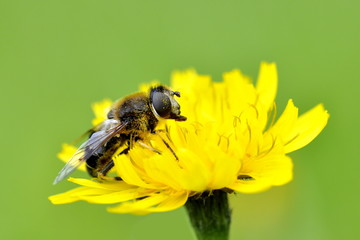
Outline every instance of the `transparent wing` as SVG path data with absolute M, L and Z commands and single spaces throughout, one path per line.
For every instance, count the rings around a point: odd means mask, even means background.
M 71 145 L 75 145 L 81 141 L 82 139 L 87 138 L 92 134 L 104 128 L 106 128 L 106 124 L 107 125 L 115 124 L 114 123 L 116 121 L 117 124 L 120 122 L 116 120 L 110 119 L 108 119 L 106 120 L 90 129 L 89 129 L 81 135 L 78 138 L 71 142 Z M 111 122 L 113 123 L 109 123 L 110 122 Z
M 66 164 L 55 179 L 53 183 L 54 185 L 61 181 L 68 176 L 74 171 L 83 163 L 93 155 L 96 155 L 107 142 L 113 137 L 121 132 L 127 124 L 127 122 L 123 123 L 115 120 L 111 120 L 112 127 L 106 126 L 101 130 L 94 132 L 89 139 L 82 144 Z M 114 121 L 116 121 L 115 125 Z

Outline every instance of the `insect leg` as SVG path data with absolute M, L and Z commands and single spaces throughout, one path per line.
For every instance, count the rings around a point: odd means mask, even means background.
M 133 144 L 134 138 L 133 134 L 130 134 L 129 143 L 129 149 L 133 148 Z
M 140 146 L 141 146 L 152 151 L 156 153 L 161 154 L 161 152 L 148 145 L 143 142 L 139 141 L 136 142 L 140 144 Z
M 98 179 L 105 180 L 123 180 L 119 177 L 109 177 L 105 175 L 114 167 L 114 162 L 112 159 L 111 161 L 107 163 L 104 167 L 104 168 L 97 172 L 97 175 Z M 122 152 L 118 155 L 124 154 L 127 154 L 130 149 L 130 147 L 128 147 L 121 151 Z
M 175 158 L 176 160 L 180 160 L 179 159 L 176 154 L 175 152 L 171 147 L 167 141 L 157 132 L 154 133 L 157 134 L 161 139 L 165 145 L 171 152 Z

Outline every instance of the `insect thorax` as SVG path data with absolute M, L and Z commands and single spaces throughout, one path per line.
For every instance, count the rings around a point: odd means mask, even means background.
M 139 94 L 130 98 L 126 98 L 119 107 L 118 111 L 119 121 L 127 123 L 126 128 L 126 132 L 130 131 L 131 132 L 146 132 L 148 131 L 152 132 L 155 128 L 158 122 L 157 118 L 155 116 L 151 110 L 150 105 L 149 98 L 145 95 Z

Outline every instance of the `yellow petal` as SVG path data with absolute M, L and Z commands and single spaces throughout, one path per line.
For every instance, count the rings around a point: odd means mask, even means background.
M 245 182 L 243 181 L 237 181 L 227 187 L 235 191 L 242 193 L 250 194 L 251 193 L 258 193 L 266 190 L 270 188 L 271 186 L 268 184 L 264 182 L 258 181 L 257 182 L 250 180 L 249 180 Z
M 290 99 L 284 111 L 280 117 L 276 122 L 269 130 L 269 132 L 273 134 L 275 136 L 280 136 L 282 140 L 284 143 L 290 140 L 291 140 L 291 136 L 289 136 L 289 132 L 292 130 L 297 120 L 298 116 L 298 108 L 294 106 L 294 102 Z
M 64 204 L 73 202 L 81 200 L 81 197 L 85 196 L 98 195 L 107 194 L 112 192 L 109 190 L 101 189 L 97 189 L 86 187 L 79 187 L 74 189 L 67 192 L 55 195 L 49 197 L 49 200 L 54 204 Z
M 62 161 L 66 163 L 69 159 L 73 156 L 77 149 L 75 146 L 68 144 L 62 144 L 62 148 L 61 152 L 58 153 L 57 157 Z M 82 171 L 86 171 L 86 167 L 84 163 L 77 168 Z
M 322 104 L 320 104 L 315 107 L 309 111 L 299 117 L 293 128 L 289 134 L 290 141 L 285 145 L 285 152 L 291 152 L 301 148 L 305 146 L 311 142 L 315 137 L 319 135 L 326 125 L 329 117 L 328 112 L 324 108 Z
M 92 125 L 95 126 L 96 126 L 102 122 L 107 119 L 107 115 L 110 110 L 112 105 L 112 101 L 108 99 L 105 99 L 100 102 L 95 102 L 97 103 L 92 104 L 92 109 L 94 113 L 95 117 L 92 121 Z
M 176 160 L 171 153 L 166 152 L 162 152 L 161 156 L 158 154 L 150 158 L 144 159 L 144 169 L 146 173 L 151 179 L 154 183 L 158 183 L 159 187 L 161 185 L 169 187 L 176 190 L 182 190 L 181 186 L 179 183 L 179 178 L 181 178 L 181 170 Z
M 146 196 L 147 194 L 144 193 L 137 188 L 133 188 L 135 189 L 130 189 L 122 191 L 113 192 L 105 194 L 97 195 L 84 195 L 79 196 L 79 199 L 92 203 L 103 204 L 110 204 L 123 202 L 127 201 L 132 200 Z
M 132 163 L 130 158 L 123 154 L 116 157 L 114 157 L 115 167 L 118 174 L 124 181 L 125 182 L 129 184 L 146 188 L 151 188 L 151 186 L 145 182 L 143 180 Z
M 149 93 L 149 92 L 152 87 L 155 87 L 161 84 L 160 83 L 159 81 L 151 81 L 150 83 L 146 83 L 140 84 L 139 89 L 142 92 Z
M 201 92 L 202 89 L 205 88 L 209 87 L 211 83 L 211 78 L 208 76 L 196 74 L 198 73 L 193 69 L 189 69 L 185 71 L 176 71 L 172 73 L 171 80 L 172 85 L 175 90 L 181 90 L 182 92 L 182 97 L 189 98 L 196 92 Z
M 108 208 L 108 211 L 114 213 L 130 213 L 139 214 L 148 212 L 147 210 L 152 207 L 162 202 L 168 198 L 168 196 L 164 194 L 153 194 L 148 197 L 140 200 L 139 200 L 127 202 L 115 207 Z
M 285 184 L 292 180 L 292 173 L 293 165 L 292 160 L 288 156 L 277 154 L 271 155 L 266 155 L 257 159 L 249 159 L 243 160 L 242 168 L 239 173 L 239 176 L 246 175 L 251 177 L 255 180 L 237 180 L 234 184 L 230 184 L 228 188 L 241 192 L 246 193 L 253 193 L 261 191 L 266 189 L 272 186 L 277 186 Z
M 264 108 L 268 110 L 273 106 L 277 90 L 278 80 L 277 70 L 276 65 L 275 63 L 268 63 L 262 62 L 260 68 L 260 72 L 258 78 L 258 80 L 256 86 L 259 96 L 259 100 L 260 104 L 264 106 Z
M 68 144 L 62 144 L 62 148 L 61 152 L 58 153 L 57 156 L 59 159 L 66 163 L 69 159 L 73 156 L 77 149 L 75 146 Z
M 256 92 L 254 86 L 248 77 L 244 76 L 239 70 L 234 70 L 223 74 L 224 83 L 223 83 L 226 87 L 227 98 L 226 98 L 232 113 L 234 117 L 235 116 L 239 116 L 243 111 L 245 109 L 250 105 L 254 105 L 257 97 Z
M 91 180 L 78 178 L 69 178 L 68 180 L 74 183 L 84 186 L 94 188 L 110 190 L 114 190 L 117 191 L 130 189 L 135 187 L 126 183 L 123 181 L 115 181 L 111 182 L 107 181 L 101 182 L 96 182 Z
M 183 189 L 195 191 L 200 192 L 207 190 L 208 186 L 211 181 L 212 175 L 211 169 L 211 165 L 206 161 L 206 157 L 195 154 L 194 152 L 187 149 L 178 149 L 177 154 L 180 160 L 179 164 L 183 169 L 183 175 L 179 176 L 179 181 L 181 184 Z
M 213 92 L 211 78 L 207 76 L 197 74 L 195 70 L 191 69 L 181 72 L 177 71 L 172 74 L 172 84 L 173 89 L 181 92 L 181 97 L 177 99 L 181 107 L 181 111 L 189 120 L 194 121 L 203 121 L 203 119 L 207 120 L 208 118 L 212 119 L 213 115 L 211 111 L 212 109 L 212 104 L 208 102 L 209 96 L 213 98 Z
M 184 205 L 186 202 L 188 198 L 188 193 L 186 192 L 182 192 L 172 195 L 170 195 L 167 199 L 160 203 L 158 206 L 148 209 L 148 211 L 153 212 L 161 212 L 170 211 L 178 208 Z
M 236 180 L 240 167 L 240 162 L 238 159 L 234 158 L 231 157 L 222 152 L 218 151 L 217 150 L 215 155 L 214 153 L 214 162 L 212 172 L 212 179 L 210 185 L 209 183 L 209 188 L 212 189 L 219 189 L 224 188 L 228 185 Z

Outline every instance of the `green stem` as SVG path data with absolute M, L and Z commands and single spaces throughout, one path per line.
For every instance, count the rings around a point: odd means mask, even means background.
M 188 199 L 186 206 L 185 204 L 192 225 L 195 231 L 198 240 L 229 240 L 229 233 L 231 218 L 231 212 L 229 208 L 227 193 L 221 190 L 216 190 L 210 195 L 195 196 Z

